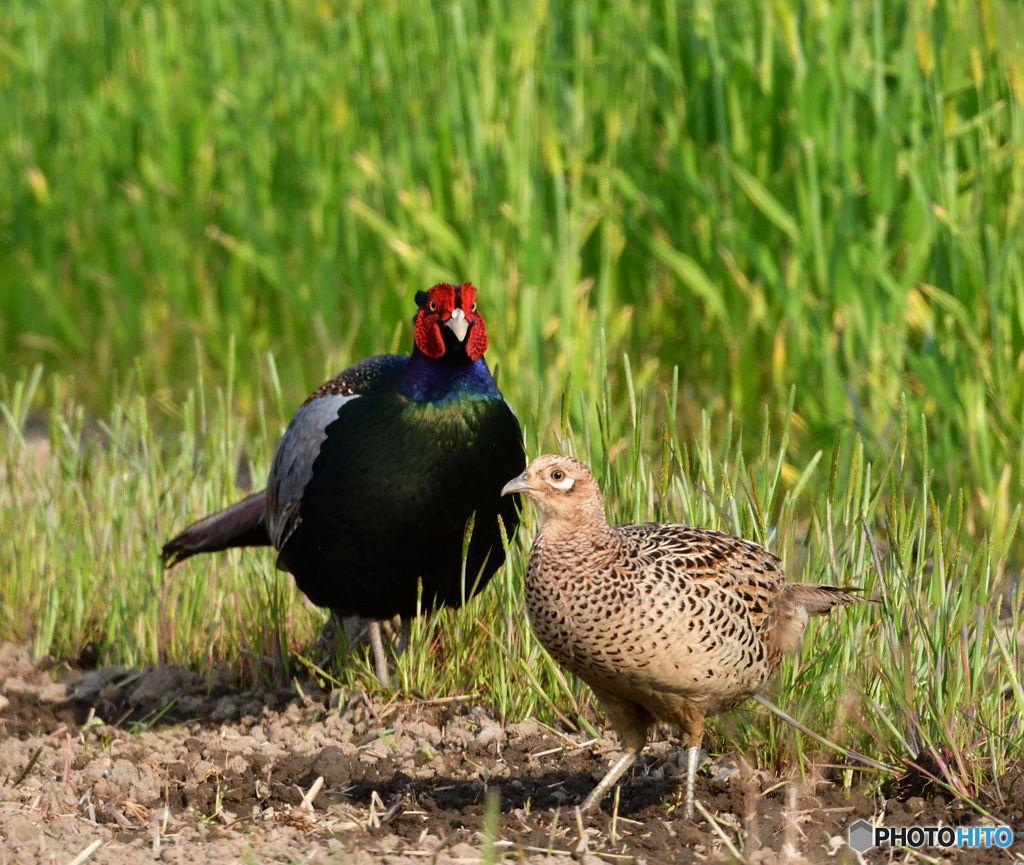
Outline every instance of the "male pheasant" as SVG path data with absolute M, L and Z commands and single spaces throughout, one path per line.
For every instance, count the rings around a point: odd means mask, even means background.
M 193 524 L 163 545 L 163 558 L 167 568 L 195 554 L 245 546 L 273 546 L 278 552 L 277 567 L 293 574 L 300 590 L 314 603 L 342 615 L 368 618 L 377 676 L 385 684 L 387 670 L 378 621 L 415 615 L 418 606 L 457 605 L 485 584 L 505 559 L 498 519 L 511 538 L 519 524 L 515 502 L 501 498 L 502 483 L 526 465 L 518 419 L 500 393 L 484 359 L 488 336 L 472 284 L 440 284 L 418 294 L 412 356 L 381 355 L 358 362 L 317 388 L 296 412 L 275 452 L 266 489 Z M 468 521 L 475 515 L 464 570 L 463 550 Z
M 688 753 L 685 815 L 692 818 L 695 776 L 705 717 L 732 708 L 760 690 L 778 668 L 782 655 L 798 647 L 809 617 L 854 601 L 849 589 L 785 582 L 778 558 L 754 543 L 713 530 L 653 523 L 612 526 L 606 520 L 603 499 L 592 472 L 581 462 L 568 456 L 548 455 L 536 458 L 526 471 L 506 484 L 502 494 L 523 493 L 535 503 L 541 519 L 525 578 L 526 607 L 535 634 L 554 659 L 589 684 L 623 741 L 624 753 L 580 806 L 585 810 L 595 805 L 630 766 L 645 743 L 648 728 L 657 721 L 679 725 Z

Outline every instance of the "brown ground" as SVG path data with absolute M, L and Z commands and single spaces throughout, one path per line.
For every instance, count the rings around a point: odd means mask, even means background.
M 614 738 L 582 744 L 530 720 L 502 728 L 472 701 L 379 703 L 362 693 L 348 696 L 340 707 L 312 687 L 304 692 L 245 692 L 169 667 L 141 671 L 110 667 L 83 673 L 64 670 L 58 683 L 52 663 L 34 661 L 23 647 L 0 646 L 0 863 L 240 863 L 332 861 L 346 863 L 472 863 L 489 854 L 485 817 L 487 790 L 500 793 L 499 828 L 490 861 L 685 863 L 736 860 L 729 844 L 750 863 L 859 861 L 846 844 L 846 826 L 855 819 L 884 816 L 889 825 L 981 824 L 974 813 L 932 791 L 925 800 L 910 789 L 890 799 L 846 792 L 829 782 L 788 782 L 720 759 L 699 774 L 697 796 L 718 824 L 680 818 L 680 786 L 670 741 L 650 744 L 644 765 L 622 789 L 616 818 L 611 802 L 578 822 L 573 810 L 615 750 Z M 1000 816 L 1018 831 L 1012 854 L 993 850 L 955 853 L 948 862 L 1024 863 L 1024 777 L 1023 773 L 1000 781 L 1009 806 Z M 940 861 L 915 859 L 873 850 L 865 861 Z

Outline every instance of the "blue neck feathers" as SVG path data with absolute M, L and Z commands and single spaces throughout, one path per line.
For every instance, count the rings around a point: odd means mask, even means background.
M 435 360 L 427 357 L 414 347 L 411 357 L 399 376 L 398 391 L 408 399 L 419 402 L 444 402 L 462 397 L 502 398 L 500 393 L 483 357 L 473 362 L 451 363 L 443 359 Z

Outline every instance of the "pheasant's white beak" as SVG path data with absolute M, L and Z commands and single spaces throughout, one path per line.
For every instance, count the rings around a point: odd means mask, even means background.
M 464 311 L 460 308 L 455 308 L 450 317 L 444 324 L 450 328 L 460 342 L 464 341 L 469 328 L 469 323 L 466 318 Z
M 524 493 L 535 492 L 536 488 L 529 483 L 529 472 L 525 470 L 522 474 L 511 480 L 504 486 L 501 492 L 502 496 L 514 493 Z

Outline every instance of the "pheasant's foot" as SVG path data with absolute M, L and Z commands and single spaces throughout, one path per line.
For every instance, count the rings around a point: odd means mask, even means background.
M 312 662 L 321 669 L 329 669 L 335 656 L 338 647 L 339 635 L 342 631 L 343 623 L 336 613 L 331 611 L 315 640 L 306 651 Z

